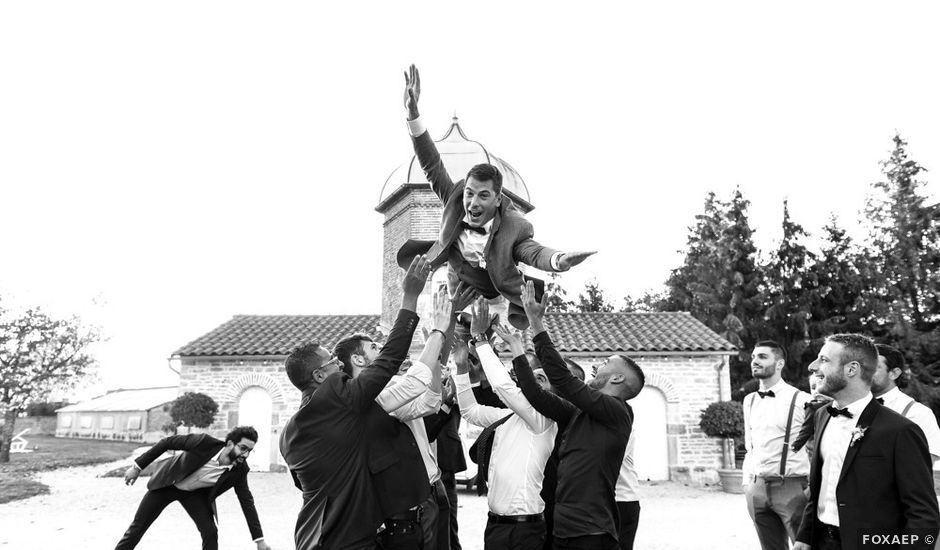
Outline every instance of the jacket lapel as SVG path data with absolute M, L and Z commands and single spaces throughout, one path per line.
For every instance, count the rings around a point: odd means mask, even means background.
M 817 480 L 821 479 L 822 460 L 821 445 L 822 437 L 831 417 L 825 410 L 825 406 L 819 409 L 816 414 L 820 416 L 814 436 L 815 441 L 813 461 L 812 467 L 814 472 L 813 479 Z
M 881 405 L 873 398 L 860 415 L 859 420 L 855 429 L 868 430 Z M 845 457 L 839 479 L 840 484 L 846 475 L 860 448 L 864 443 L 864 436 L 860 439 L 856 440 L 854 444 L 850 444 Z

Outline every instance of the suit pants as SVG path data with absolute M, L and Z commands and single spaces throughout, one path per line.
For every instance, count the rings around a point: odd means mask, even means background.
M 609 534 L 602 534 L 600 535 L 590 535 L 568 538 L 555 538 L 553 544 L 553 550 L 619 550 L 618 542 Z
M 208 488 L 195 491 L 184 491 L 172 486 L 154 490 L 148 490 L 140 502 L 138 509 L 131 524 L 114 550 L 129 550 L 135 548 L 149 527 L 169 504 L 178 500 L 194 522 L 202 537 L 202 550 L 218 550 L 218 533 L 210 502 Z
M 443 483 L 439 480 L 431 485 L 430 497 L 421 505 L 421 512 L 420 523 L 422 532 L 423 546 L 424 550 L 449 550 L 449 539 L 448 535 L 440 536 L 440 526 L 449 527 L 449 506 L 445 489 Z
M 804 477 L 792 477 L 773 479 L 764 479 L 759 477 L 745 491 L 748 512 L 755 526 L 762 550 L 786 550 L 790 547 L 788 540 L 795 541 L 807 500 L 804 491 L 808 480 Z
M 492 519 L 489 519 L 485 529 L 484 538 L 484 550 L 541 550 L 545 539 L 545 526 L 544 521 L 509 524 L 496 522 Z
M 542 548 L 544 550 L 552 550 L 553 546 L 554 506 L 555 508 L 554 502 L 550 502 L 546 501 L 545 504 L 544 514 L 545 522 L 545 539 Z
M 616 503 L 619 515 L 619 524 L 618 528 L 619 544 L 621 550 L 632 550 L 637 530 L 640 511 L 640 505 L 639 501 L 622 501 Z
M 447 471 L 443 471 L 441 480 L 446 490 L 446 494 L 448 499 L 449 509 L 448 535 L 450 550 L 462 550 L 459 540 L 458 533 L 457 511 L 458 507 L 457 502 L 457 486 L 454 472 Z

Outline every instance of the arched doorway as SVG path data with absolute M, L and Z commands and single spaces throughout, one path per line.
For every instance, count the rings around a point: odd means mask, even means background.
M 238 426 L 250 425 L 254 427 L 259 435 L 259 439 L 255 446 L 254 450 L 249 456 L 247 461 L 250 468 L 255 471 L 269 471 L 272 462 L 271 455 L 272 450 L 271 441 L 272 399 L 268 391 L 259 386 L 252 386 L 245 389 L 239 398 L 238 407 Z
M 666 397 L 662 391 L 647 384 L 637 397 L 633 398 L 629 402 L 634 412 L 635 454 L 634 458 L 637 475 L 640 480 L 669 480 L 669 472 Z

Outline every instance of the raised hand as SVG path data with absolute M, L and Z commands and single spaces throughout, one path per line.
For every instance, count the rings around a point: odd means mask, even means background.
M 448 377 L 444 380 L 442 387 L 442 402 L 448 406 L 453 406 L 454 400 L 456 393 L 455 386 L 452 378 Z
M 491 323 L 491 319 L 489 315 L 489 304 L 483 297 L 479 297 L 474 304 L 472 309 L 471 328 L 471 335 L 477 336 L 478 335 L 485 334 L 490 327 Z
M 430 274 L 430 264 L 425 255 L 419 255 L 414 258 L 403 278 L 402 287 L 405 297 L 412 297 L 417 298 L 422 292 Z
M 433 327 L 445 334 L 449 329 L 452 317 L 452 304 L 445 291 L 436 293 L 433 298 Z
M 592 255 L 596 254 L 596 251 L 579 251 L 577 252 L 571 252 L 563 253 L 558 260 L 559 270 L 561 271 L 565 271 L 581 263 Z
M 510 347 L 514 357 L 524 355 L 525 351 L 522 339 L 521 334 L 504 325 L 494 325 L 494 331 L 497 336 Z
M 413 120 L 419 117 L 418 108 L 418 101 L 420 94 L 420 77 L 417 69 L 413 63 L 405 74 L 405 79 L 404 102 L 405 107 L 408 112 L 408 120 Z
M 548 293 L 543 293 L 541 301 L 536 300 L 536 293 L 533 281 L 528 281 L 522 286 L 521 295 L 523 306 L 530 323 L 534 320 L 541 320 L 544 316 L 547 307 L 548 299 Z
M 455 345 L 452 356 L 457 369 L 457 374 L 469 374 L 470 367 L 469 360 L 469 350 L 467 344 L 462 341 L 458 341 Z
M 472 287 L 461 281 L 458 286 L 455 288 L 454 295 L 451 299 L 453 314 L 457 315 L 469 306 L 473 301 L 479 297 L 479 293 Z

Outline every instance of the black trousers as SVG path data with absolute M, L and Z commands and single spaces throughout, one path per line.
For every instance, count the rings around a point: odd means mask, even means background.
M 442 471 L 442 476 L 441 480 L 444 484 L 449 505 L 449 538 L 450 550 L 462 550 L 459 540 L 458 533 L 457 510 L 457 486 L 454 472 Z
M 543 545 L 543 550 L 552 550 L 553 546 L 554 506 L 555 508 L 554 502 L 545 501 L 544 517 L 545 521 L 545 539 Z
M 129 550 L 135 548 L 149 527 L 169 504 L 175 501 L 179 501 L 198 528 L 203 541 L 202 550 L 218 550 L 218 533 L 211 507 L 208 489 L 193 491 L 184 491 L 172 486 L 147 492 L 141 501 L 133 521 L 114 550 Z
M 490 519 L 487 524 L 484 535 L 484 550 L 540 550 L 545 540 L 545 525 L 543 521 L 511 524 L 497 523 Z
M 619 518 L 619 525 L 618 529 L 619 543 L 621 550 L 632 550 L 637 530 L 640 511 L 640 503 L 636 501 L 628 502 L 616 502 Z
M 614 537 L 608 534 L 601 535 L 591 535 L 568 538 L 555 538 L 553 546 L 554 550 L 619 550 L 618 544 Z

